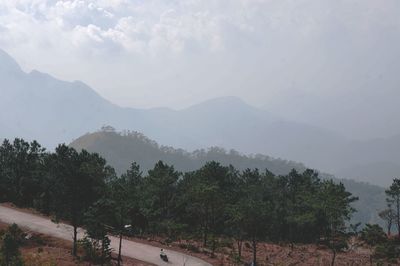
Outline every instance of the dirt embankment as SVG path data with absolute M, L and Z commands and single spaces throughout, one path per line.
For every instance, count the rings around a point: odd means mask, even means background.
M 71 242 L 46 235 L 33 232 L 25 229 L 23 230 L 29 237 L 29 239 L 25 240 L 20 249 L 21 254 L 24 260 L 25 266 L 71 266 L 80 265 L 85 266 L 94 265 L 89 262 L 82 261 L 72 256 L 71 251 L 72 247 Z M 123 257 L 123 265 L 142 266 L 148 266 L 153 265 L 141 261 L 126 257 Z M 0 222 L 0 231 L 5 231 L 10 225 Z
M 220 241 L 226 243 L 220 244 L 217 249 L 214 257 L 211 257 L 210 250 L 202 248 L 200 242 L 182 240 L 166 244 L 165 238 L 155 237 L 153 239 L 129 238 L 125 238 L 123 247 L 129 252 L 137 252 L 135 250 L 138 246 L 146 251 L 151 247 L 152 251 L 141 254 L 146 258 L 154 255 L 157 260 L 159 248 L 164 248 L 172 255 L 176 256 L 176 262 L 168 265 L 182 265 L 183 254 L 192 258 L 198 258 L 212 265 L 243 265 L 250 262 L 252 258 L 252 249 L 250 243 L 244 242 L 242 252 L 242 262 L 238 262 L 235 259 L 237 252 L 235 243 L 225 239 Z M 25 265 L 91 265 L 88 263 L 79 261 L 71 255 L 72 242 L 69 236 L 61 238 L 45 233 L 39 233 L 34 230 L 34 225 L 44 223 L 43 219 L 49 219 L 46 217 L 38 214 L 31 210 L 23 209 L 22 210 L 9 205 L 3 206 L 23 214 L 34 215 L 41 218 L 37 221 L 32 217 L 33 224 L 31 229 L 21 226 L 33 236 L 21 249 L 23 256 L 28 263 Z M 315 245 L 295 245 L 294 247 L 265 243 L 259 243 L 257 253 L 258 265 L 331 265 L 332 252 L 324 247 Z M 360 243 L 354 242 L 351 249 L 349 251 L 337 254 L 335 266 L 347 265 L 371 265 L 371 250 Z M 147 263 L 125 256 L 124 259 L 124 265 L 159 265 L 162 263 Z M 0 223 L 0 229 L 4 229 L 8 226 L 4 223 Z M 134 244 L 132 247 L 128 244 Z

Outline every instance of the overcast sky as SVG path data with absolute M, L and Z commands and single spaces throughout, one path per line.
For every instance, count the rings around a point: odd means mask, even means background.
M 398 103 L 392 99 L 400 98 L 400 1 L 396 0 L 165 0 L 85 0 L 66 1 L 45 0 L 0 1 L 0 47 L 11 54 L 26 70 L 36 69 L 66 80 L 83 80 L 108 100 L 123 106 L 140 107 L 155 107 L 162 106 L 181 108 L 210 98 L 222 96 L 237 96 L 252 104 L 280 114 L 291 119 L 317 124 L 340 132 L 351 137 L 355 135 L 363 137 L 386 136 L 398 133 L 397 118 Z M 378 118 L 383 116 L 385 120 L 377 127 Z M 371 117 L 377 117 L 376 121 L 371 122 Z

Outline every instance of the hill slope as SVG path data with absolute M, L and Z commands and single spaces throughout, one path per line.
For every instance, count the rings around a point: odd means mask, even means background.
M 221 163 L 227 165 L 231 164 L 240 170 L 248 168 L 257 168 L 261 170 L 267 169 L 275 174 L 286 174 L 292 169 L 296 169 L 302 171 L 306 169 L 304 165 L 296 162 L 277 159 L 263 155 L 246 156 L 233 150 L 227 152 L 223 149 L 214 147 L 207 150 L 199 150 L 192 152 L 159 145 L 142 134 L 135 132 L 126 132 L 122 134 L 115 132 L 100 131 L 91 134 L 87 134 L 75 140 L 69 145 L 77 149 L 85 149 L 91 152 L 95 152 L 101 155 L 107 160 L 109 164 L 116 168 L 118 173 L 122 173 L 127 170 L 130 164 L 135 161 L 140 165 L 143 172 L 151 169 L 158 160 L 162 160 L 167 163 L 175 166 L 178 171 L 190 171 L 200 168 L 205 162 L 213 160 Z M 324 174 L 322 176 L 326 178 L 332 178 L 339 182 L 343 182 L 347 189 L 355 195 L 359 197 L 359 201 L 353 205 L 358 211 L 354 216 L 354 221 L 360 221 L 364 223 L 381 223 L 377 213 L 385 207 L 385 201 L 384 188 L 350 180 L 340 180 L 328 175 Z
M 129 168 L 130 164 L 134 161 L 140 164 L 142 170 L 146 171 L 152 168 L 157 161 L 161 160 L 169 164 L 174 165 L 177 170 L 182 171 L 191 171 L 199 168 L 208 161 L 215 160 L 220 162 L 225 165 L 231 164 L 242 170 L 250 168 L 268 169 L 276 174 L 287 174 L 290 170 L 294 168 L 302 171 L 306 169 L 304 165 L 290 161 L 280 159 L 276 159 L 263 155 L 246 156 L 241 154 L 234 150 L 228 152 L 221 148 L 215 147 L 205 150 L 197 150 L 193 152 L 188 152 L 182 149 L 175 149 L 171 147 L 158 145 L 155 141 L 151 140 L 142 134 L 137 132 L 127 132 L 123 134 L 112 132 L 99 131 L 91 134 L 87 134 L 73 141 L 70 146 L 78 150 L 84 149 L 101 154 L 116 170 L 120 174 L 124 172 Z

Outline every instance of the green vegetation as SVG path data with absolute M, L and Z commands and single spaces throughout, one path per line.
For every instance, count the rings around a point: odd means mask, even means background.
M 365 228 L 361 232 L 360 239 L 369 246 L 370 246 L 373 251 L 371 258 L 371 260 L 374 259 L 379 260 L 377 265 L 384 265 L 380 262 L 386 261 L 393 262 L 396 266 L 398 263 L 398 259 L 400 256 L 400 243 L 398 237 L 391 238 L 386 235 L 384 231 L 380 226 L 375 224 L 373 225 L 367 224 Z
M 400 179 L 394 179 L 392 184 L 388 190 L 386 190 L 387 199 L 386 200 L 388 204 L 388 209 L 393 213 L 394 221 L 395 224 L 397 228 L 398 235 L 400 238 Z
M 13 143 L 5 140 L 0 147 L 0 195 L 3 195 L 2 201 L 10 201 L 19 206 L 32 207 L 48 214 L 53 214 L 59 219 L 66 219 L 74 226 L 73 247 L 73 255 L 77 254 L 76 228 L 81 225 L 87 229 L 87 235 L 84 244 L 87 257 L 101 264 L 107 263 L 110 258 L 109 240 L 106 234 L 111 233 L 122 235 L 126 224 L 132 225 L 132 232 L 143 235 L 153 235 L 164 236 L 172 240 L 180 238 L 192 238 L 202 240 L 204 246 L 214 252 L 219 243 L 225 239 L 233 239 L 239 243 L 245 240 L 251 242 L 254 256 L 252 261 L 257 262 L 257 242 L 266 241 L 284 243 L 311 243 L 322 242 L 331 248 L 335 255 L 337 251 L 342 249 L 348 236 L 345 226 L 354 210 L 350 204 L 356 200 L 345 188 L 343 184 L 337 184 L 330 180 L 321 180 L 316 172 L 312 170 L 298 171 L 294 169 L 285 175 L 276 175 L 267 170 L 249 169 L 240 171 L 232 166 L 224 166 L 214 161 L 207 162 L 197 170 L 181 173 L 172 166 L 160 161 L 144 175 L 137 164 L 133 163 L 128 171 L 120 177 L 107 165 L 105 160 L 95 153 L 90 153 L 85 150 L 79 151 L 61 144 L 53 153 L 44 151 L 36 142 L 29 143 L 17 138 Z
M 127 131 L 120 133 L 110 130 L 85 135 L 72 142 L 69 146 L 74 148 L 79 151 L 83 149 L 100 154 L 106 159 L 109 164 L 113 166 L 118 174 L 123 174 L 130 166 L 132 162 L 138 163 L 143 171 L 151 170 L 156 163 L 161 160 L 169 165 L 174 165 L 174 168 L 182 172 L 192 171 L 198 169 L 207 162 L 212 161 L 217 161 L 223 165 L 234 165 L 237 169 L 241 170 L 258 168 L 263 170 L 267 169 L 277 175 L 283 175 L 287 174 L 293 169 L 300 171 L 306 170 L 305 166 L 299 163 L 294 162 L 281 159 L 277 159 L 267 156 L 259 154 L 250 156 L 245 156 L 234 150 L 227 151 L 223 148 L 213 147 L 207 150 L 202 149 L 191 152 L 166 146 L 161 146 L 141 133 L 132 131 Z
M 56 217 L 69 220 L 74 229 L 74 245 L 73 254 L 76 255 L 77 249 L 76 245 L 77 241 L 77 227 L 84 225 L 84 217 L 89 208 L 104 195 L 106 188 L 106 180 L 113 174 L 113 170 L 106 166 L 106 161 L 96 154 L 91 154 L 86 151 L 76 152 L 75 150 L 64 145 L 61 145 L 56 148 L 56 152 L 45 157 L 48 162 L 43 167 L 47 173 L 53 186 L 50 192 L 54 195 L 50 195 L 52 207 L 47 211 L 53 211 L 56 215 Z
M 205 150 L 199 150 L 192 152 L 188 152 L 183 150 L 159 145 L 142 134 L 135 132 L 126 131 L 122 133 L 115 132 L 111 127 L 95 133 L 84 135 L 69 145 L 79 151 L 83 149 L 99 154 L 106 159 L 109 164 L 115 168 L 118 175 L 123 175 L 130 166 L 132 162 L 138 163 L 144 173 L 152 169 L 156 163 L 160 160 L 169 165 L 173 165 L 175 170 L 182 172 L 188 172 L 197 170 L 210 161 L 215 161 L 220 163 L 225 166 L 233 165 L 237 170 L 242 171 L 249 169 L 259 169 L 261 172 L 267 169 L 275 175 L 288 175 L 293 168 L 299 172 L 303 172 L 308 168 L 300 163 L 278 159 L 263 155 L 245 155 L 233 150 L 227 151 L 221 148 L 215 147 Z M 338 183 L 343 183 L 348 191 L 360 199 L 351 205 L 358 211 L 353 216 L 351 223 L 361 222 L 363 225 L 368 223 L 384 225 L 384 221 L 380 219 L 377 210 L 381 210 L 385 208 L 385 192 L 384 188 L 365 183 L 342 179 L 337 179 L 333 176 L 321 173 L 320 177 L 327 180 L 331 179 Z
M 365 228 L 361 231 L 361 240 L 362 240 L 369 245 L 374 246 L 385 243 L 388 239 L 387 236 L 383 230 L 380 226 L 376 224 L 372 225 L 371 224 L 367 224 Z
M 393 182 L 389 188 L 385 191 L 387 207 L 380 212 L 379 215 L 385 222 L 387 233 L 385 233 L 382 227 L 376 224 L 367 224 L 365 228 L 361 232 L 360 239 L 362 240 L 374 250 L 373 258 L 380 260 L 386 260 L 393 261 L 393 263 L 397 264 L 400 257 L 400 179 L 393 179 Z M 397 234 L 395 237 L 391 235 L 391 230 L 393 225 L 395 225 Z
M 0 265 L 5 266 L 23 266 L 23 261 L 19 249 L 21 245 L 24 238 L 24 234 L 20 228 L 16 224 L 12 224 L 2 235 L 1 239 L 0 256 Z

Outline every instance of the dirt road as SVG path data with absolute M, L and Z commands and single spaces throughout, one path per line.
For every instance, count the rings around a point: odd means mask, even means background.
M 24 228 L 40 233 L 67 240 L 72 241 L 72 233 L 73 231 L 71 226 L 64 224 L 56 224 L 45 218 L 36 215 L 30 214 L 0 205 L 0 219 L 2 222 L 10 224 L 15 223 Z M 159 257 L 160 248 L 149 245 L 126 240 L 123 240 L 122 249 L 122 255 L 157 265 L 171 265 L 200 266 L 200 265 L 211 266 L 212 265 L 198 258 L 181 253 L 169 250 L 165 250 L 165 251 L 169 258 L 170 262 L 168 263 L 163 262 Z M 118 249 L 119 239 L 115 237 L 110 237 L 111 241 L 111 246 L 116 252 Z M 84 232 L 81 228 L 79 231 L 79 238 L 83 237 Z

